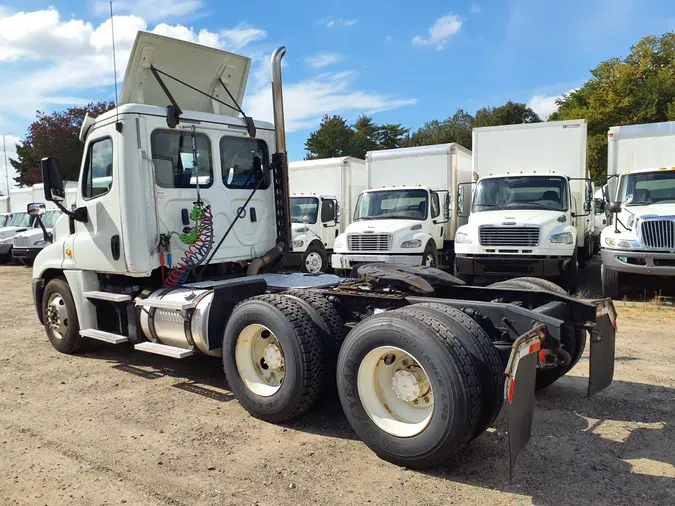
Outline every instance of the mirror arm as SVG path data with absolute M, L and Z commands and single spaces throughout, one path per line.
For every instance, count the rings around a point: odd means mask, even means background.
M 51 237 L 49 233 L 47 231 L 41 219 L 41 216 L 37 214 L 36 219 L 43 233 L 43 238 L 45 242 L 51 242 Z
M 76 221 L 84 223 L 88 223 L 88 215 L 87 208 L 85 207 L 76 208 L 73 212 L 67 209 L 58 201 L 54 200 L 53 203 L 65 214 Z

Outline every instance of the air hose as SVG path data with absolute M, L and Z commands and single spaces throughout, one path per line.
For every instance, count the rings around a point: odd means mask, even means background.
M 166 286 L 173 288 L 181 286 L 186 282 L 190 272 L 204 261 L 212 248 L 214 238 L 213 219 L 210 205 L 204 206 L 202 201 L 197 201 L 194 205 L 189 217 L 196 222 L 195 226 L 190 233 L 179 234 L 180 241 L 189 246 L 175 268 L 173 268 L 165 281 Z

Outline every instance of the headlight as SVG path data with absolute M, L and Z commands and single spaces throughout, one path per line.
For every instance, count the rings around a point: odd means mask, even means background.
M 641 244 L 637 241 L 633 241 L 621 239 L 607 238 L 605 240 L 606 245 L 611 248 L 628 249 L 640 248 Z
M 460 244 L 470 244 L 473 242 L 467 234 L 461 232 L 457 232 L 455 236 L 455 243 Z
M 552 244 L 574 244 L 574 238 L 572 233 L 566 232 L 552 235 L 548 241 Z
M 297 241 L 293 241 L 292 246 L 294 248 L 298 248 L 303 246 L 304 244 L 305 243 L 301 240 L 295 240 Z
M 401 248 L 418 248 L 422 246 L 422 241 L 420 240 L 412 240 L 408 241 L 404 241 L 401 245 Z
M 12 243 L 13 241 L 13 237 L 9 237 L 9 238 L 2 239 L 0 240 L 0 244 L 5 244 Z
M 342 240 L 338 239 L 337 238 L 334 242 L 334 249 L 338 249 L 343 247 L 343 243 Z

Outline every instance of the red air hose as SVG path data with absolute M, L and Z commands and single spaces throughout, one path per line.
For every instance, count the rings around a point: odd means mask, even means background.
M 197 238 L 188 248 L 176 266 L 172 269 L 165 282 L 166 287 L 177 288 L 186 282 L 191 270 L 195 267 L 202 263 L 212 248 L 214 235 L 213 224 L 213 219 L 210 204 L 202 208 L 202 213 L 197 228 Z

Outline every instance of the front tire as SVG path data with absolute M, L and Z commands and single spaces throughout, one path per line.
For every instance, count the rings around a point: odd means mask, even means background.
M 561 284 L 567 291 L 571 295 L 575 294 L 577 290 L 578 276 L 578 268 L 577 270 L 578 256 L 577 249 L 575 249 L 572 257 L 564 268 L 562 277 Z
M 85 340 L 80 336 L 79 322 L 72 293 L 66 281 L 62 279 L 57 278 L 47 282 L 42 301 L 42 312 L 44 324 L 48 338 L 54 348 L 61 353 L 70 354 L 76 353 L 82 349 Z
M 312 242 L 301 256 L 301 271 L 307 273 L 313 273 L 326 272 L 328 265 L 328 260 L 326 252 L 324 248 L 315 242 Z
M 602 291 L 604 297 L 609 297 L 615 300 L 620 298 L 621 294 L 620 283 L 621 277 L 619 271 L 609 269 L 605 265 L 601 265 L 601 273 Z
M 299 302 L 282 295 L 266 294 L 246 300 L 235 307 L 225 328 L 222 351 L 223 368 L 230 388 L 241 405 L 254 417 L 270 422 L 281 422 L 295 417 L 307 411 L 320 395 L 323 378 L 323 350 L 320 331 Z
M 440 465 L 472 438 L 478 425 L 481 408 L 480 379 L 470 356 L 454 332 L 438 319 L 426 314 L 409 314 L 396 311 L 377 314 L 358 324 L 348 335 L 340 351 L 337 369 L 338 392 L 343 409 L 350 424 L 362 441 L 381 458 L 397 465 L 421 469 Z
M 439 257 L 437 249 L 434 243 L 431 240 L 427 245 L 424 251 L 422 258 L 422 265 L 428 267 L 439 267 Z

